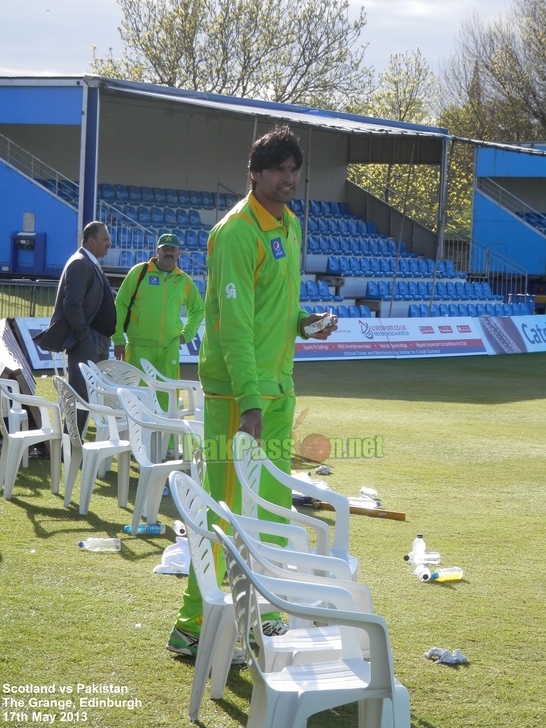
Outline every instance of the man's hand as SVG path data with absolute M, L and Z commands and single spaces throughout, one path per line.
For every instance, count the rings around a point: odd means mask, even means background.
M 115 345 L 114 348 L 114 355 L 116 360 L 124 361 L 125 355 L 125 346 L 126 345 L 123 344 L 119 345 Z
M 263 427 L 262 409 L 250 409 L 243 413 L 241 419 L 239 427 L 239 431 L 244 432 L 256 439 L 261 439 Z
M 333 315 L 333 321 L 332 325 L 313 334 L 309 338 L 325 340 L 329 337 L 331 333 L 337 330 L 338 317 Z M 329 314 L 325 313 L 323 314 L 313 314 L 303 319 L 300 324 L 300 335 L 306 337 L 308 336 L 305 334 L 304 327 L 316 322 L 326 317 Z

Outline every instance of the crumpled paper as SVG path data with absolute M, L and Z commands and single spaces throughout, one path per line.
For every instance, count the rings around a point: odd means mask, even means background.
M 153 572 L 164 574 L 181 574 L 185 575 L 189 574 L 189 569 L 191 558 L 189 548 L 188 539 L 184 537 L 178 536 L 175 543 L 167 547 L 164 551 L 162 557 L 161 564 L 154 567 Z
M 423 653 L 426 658 L 435 660 L 435 664 L 443 664 L 452 665 L 468 663 L 468 658 L 461 654 L 460 650 L 456 649 L 452 652 L 446 649 L 437 647 L 433 647 L 428 652 Z

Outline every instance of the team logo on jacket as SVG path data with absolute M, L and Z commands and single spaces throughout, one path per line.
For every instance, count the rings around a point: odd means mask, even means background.
M 231 298 L 236 298 L 236 288 L 234 284 L 229 282 L 226 286 L 226 296 L 228 299 Z
M 159 277 L 155 275 L 150 275 L 149 278 L 149 285 L 154 285 L 158 286 L 159 284 Z
M 283 248 L 282 243 L 280 238 L 276 238 L 271 240 L 271 247 L 274 259 L 277 260 L 286 256 L 285 252 Z

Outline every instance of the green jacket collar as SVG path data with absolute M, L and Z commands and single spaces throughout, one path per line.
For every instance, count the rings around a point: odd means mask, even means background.
M 258 201 L 251 191 L 248 196 L 248 202 L 258 222 L 262 231 L 268 231 L 280 227 L 285 223 L 284 227 L 288 229 L 295 215 L 287 206 L 284 207 L 283 216 L 283 223 L 279 223 L 279 221 L 266 210 Z

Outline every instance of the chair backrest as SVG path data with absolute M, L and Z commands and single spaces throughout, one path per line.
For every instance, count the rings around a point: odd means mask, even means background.
M 148 416 L 140 400 L 127 389 L 119 388 L 118 395 L 120 406 L 127 416 L 127 420 L 130 444 L 132 453 L 139 465 L 143 467 L 151 467 L 153 464 L 148 451 L 148 447 L 150 440 L 143 437 L 143 427 L 142 423 L 148 421 L 152 423 L 153 419 Z
M 488 303 L 485 304 L 486 315 L 490 316 L 492 317 L 496 315 L 495 309 L 493 305 L 494 304 Z
M 412 318 L 419 318 L 420 316 L 420 310 L 418 305 L 416 304 L 410 304 L 409 307 L 409 317 Z
M 77 419 L 78 400 L 80 400 L 80 406 L 82 401 L 72 387 L 61 376 L 53 375 L 53 383 L 58 395 L 62 414 L 64 415 L 65 425 L 72 442 L 81 448 L 82 442 L 78 426 Z
M 458 317 L 459 313 L 457 304 L 452 303 L 450 304 L 449 305 L 449 313 L 450 317 Z
M 366 305 L 361 303 L 360 308 L 360 316 L 363 318 L 371 318 L 371 312 L 370 308 Z M 338 309 L 339 311 L 339 306 Z

